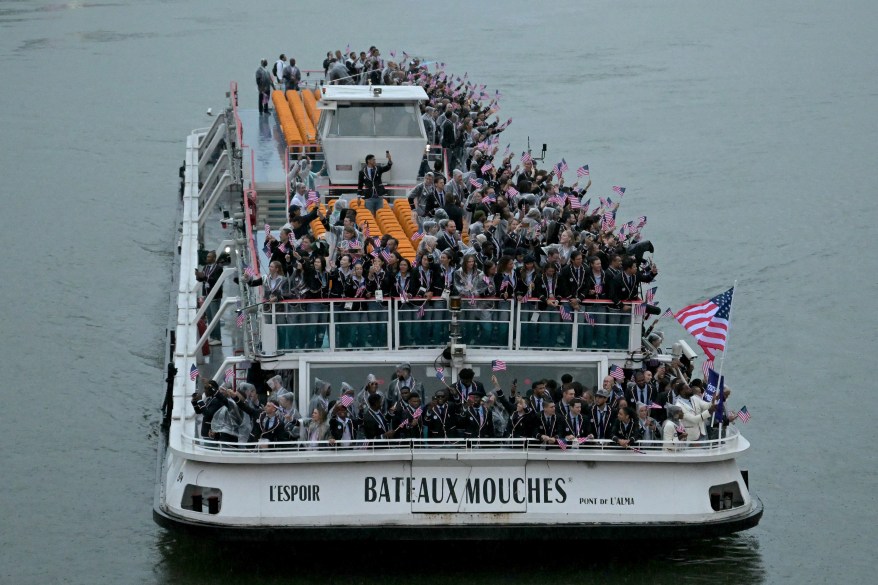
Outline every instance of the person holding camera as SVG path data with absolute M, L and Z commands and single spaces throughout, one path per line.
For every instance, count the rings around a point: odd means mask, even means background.
M 383 207 L 386 190 L 382 180 L 382 175 L 391 169 L 392 165 L 392 158 L 390 152 L 386 151 L 387 164 L 378 166 L 374 154 L 368 154 L 365 159 L 365 167 L 359 171 L 357 189 L 359 197 L 365 199 L 365 207 L 374 215 Z

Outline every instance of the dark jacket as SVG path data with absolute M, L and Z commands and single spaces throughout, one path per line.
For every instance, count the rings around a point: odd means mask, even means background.
M 386 189 L 382 180 L 382 174 L 392 168 L 392 161 L 388 161 L 387 165 L 377 165 L 373 168 L 365 167 L 359 171 L 357 189 L 360 196 L 366 199 L 378 196 L 382 196 L 386 194 Z
M 461 415 L 458 418 L 458 428 L 461 430 L 464 437 L 469 439 L 480 438 L 490 438 L 494 437 L 494 427 L 492 414 L 488 408 L 482 406 L 482 416 L 479 415 L 477 407 L 467 407 L 461 411 Z
M 428 438 L 447 438 L 453 435 L 457 418 L 456 411 L 453 405 L 447 403 L 443 406 L 436 405 L 428 407 L 424 414 L 423 420 L 428 430 Z
M 589 433 L 593 435 L 595 439 L 611 439 L 613 426 L 616 419 L 615 413 L 608 407 L 602 422 L 598 414 L 598 409 L 595 405 L 591 410 L 591 417 Z

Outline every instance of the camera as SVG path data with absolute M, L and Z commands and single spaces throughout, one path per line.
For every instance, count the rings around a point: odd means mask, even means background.
M 643 261 L 643 257 L 646 252 L 654 253 L 654 247 L 650 240 L 644 240 L 628 247 L 625 251 L 626 255 L 634 256 L 639 265 Z
M 658 315 L 662 312 L 660 308 L 654 305 L 649 304 L 645 302 L 646 314 L 651 315 Z

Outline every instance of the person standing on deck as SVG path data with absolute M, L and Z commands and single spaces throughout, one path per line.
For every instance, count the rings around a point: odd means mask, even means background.
M 297 90 L 299 89 L 299 85 L 301 78 L 301 73 L 299 69 L 296 65 L 296 61 L 294 58 L 290 58 L 288 64 L 283 68 L 282 76 L 285 86 L 286 91 Z
M 392 165 L 392 158 L 390 152 L 386 151 L 387 164 L 378 166 L 375 156 L 372 154 L 367 155 L 365 159 L 365 167 L 359 171 L 357 191 L 359 196 L 365 199 L 365 207 L 374 215 L 383 207 L 384 197 L 386 193 L 386 189 L 382 181 L 382 175 L 391 169 Z
M 266 68 L 268 63 L 267 59 L 262 59 L 259 67 L 256 72 L 256 83 L 259 95 L 259 113 L 269 114 L 269 100 L 272 87 L 272 82 L 270 74 Z
M 207 255 L 205 263 L 200 270 L 196 270 L 196 280 L 202 283 L 202 296 L 205 298 L 210 294 L 212 290 L 217 289 L 215 295 L 206 310 L 205 315 L 207 322 L 210 323 L 219 311 L 223 293 L 222 286 L 216 287 L 217 283 L 223 271 L 223 267 L 218 263 L 216 252 L 210 251 Z M 218 323 L 210 333 L 210 345 L 221 345 L 221 333 L 220 326 Z
M 282 86 L 283 71 L 287 64 L 287 57 L 282 53 L 274 65 L 272 71 L 275 84 L 277 88 L 281 88 Z

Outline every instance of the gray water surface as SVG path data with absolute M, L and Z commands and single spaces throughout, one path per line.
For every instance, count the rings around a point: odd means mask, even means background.
M 138 1 L 50 3 L 24 0 L 0 2 L 0 164 L 3 336 L 0 472 L 0 582 L 10 584 L 379 582 L 508 583 L 865 583 L 874 572 L 876 456 L 870 442 L 876 414 L 873 385 L 864 365 L 876 348 L 876 205 L 878 122 L 878 3 L 864 0 L 831 3 L 669 0 L 661 2 L 337 2 Z M 738 284 L 725 370 L 733 390 L 732 406 L 747 405 L 754 419 L 742 429 L 754 446 L 743 462 L 767 511 L 759 527 L 743 534 L 707 543 L 603 546 L 549 544 L 537 550 L 473 548 L 471 558 L 444 555 L 442 545 L 425 546 L 423 555 L 405 558 L 326 548 L 328 562 L 291 562 L 278 547 L 218 548 L 167 533 L 151 522 L 156 434 L 163 387 L 162 354 L 177 195 L 177 175 L 189 130 L 210 124 L 204 110 L 222 108 L 230 79 L 241 82 L 241 107 L 257 106 L 252 78 L 260 58 L 292 53 L 305 68 L 319 68 L 324 53 L 349 43 L 358 50 L 373 44 L 437 59 L 504 94 L 501 116 L 515 120 L 502 141 L 549 145 L 549 160 L 590 165 L 597 196 L 617 183 L 629 187 L 621 211 L 626 220 L 645 213 L 660 272 L 658 300 L 675 310 Z M 689 338 L 677 325 L 665 326 L 668 339 Z

